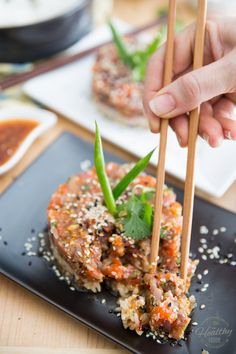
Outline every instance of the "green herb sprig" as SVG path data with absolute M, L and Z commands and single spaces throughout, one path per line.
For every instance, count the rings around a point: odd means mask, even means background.
M 109 21 L 108 24 L 111 30 L 112 34 L 113 40 L 117 48 L 119 56 L 123 63 L 128 66 L 132 69 L 133 77 L 134 81 L 143 81 L 145 77 L 147 63 L 149 58 L 153 54 L 163 41 L 166 36 L 166 31 L 165 27 L 162 27 L 155 37 L 147 47 L 143 50 L 139 50 L 132 52 L 129 51 L 124 41 L 118 32 L 115 28 L 111 21 Z
M 134 166 L 121 180 L 112 190 L 108 177 L 106 173 L 105 166 L 104 156 L 101 138 L 98 126 L 95 121 L 96 130 L 95 134 L 94 155 L 94 162 L 98 179 L 100 184 L 104 199 L 105 204 L 107 208 L 112 215 L 117 215 L 117 208 L 115 200 L 117 200 L 119 197 L 125 190 L 129 185 L 146 167 L 155 149 L 154 149 L 149 153 L 142 159 L 137 162 Z M 144 217 L 148 219 L 148 216 Z
M 96 126 L 95 138 L 94 153 L 94 161 L 97 175 L 102 191 L 105 203 L 109 211 L 112 215 L 116 214 L 116 205 L 115 201 L 109 181 L 108 177 L 106 173 L 105 166 L 103 150 L 102 145 L 101 138 L 97 122 L 95 122 Z
M 153 221 L 153 207 L 149 202 L 149 198 L 147 192 L 142 192 L 141 196 L 133 194 L 128 201 L 118 206 L 118 224 L 123 225 L 124 230 L 123 231 L 125 236 L 138 240 L 144 239 L 150 237 Z M 152 196 L 154 192 L 153 189 Z
M 135 178 L 145 169 L 148 164 L 155 149 L 152 150 L 152 151 L 147 154 L 144 158 L 138 161 L 135 165 L 122 179 L 113 189 L 113 195 L 115 199 L 116 200 L 124 191 Z

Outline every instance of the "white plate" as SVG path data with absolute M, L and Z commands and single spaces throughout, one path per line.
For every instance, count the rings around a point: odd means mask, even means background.
M 0 167 L 0 174 L 6 173 L 8 171 L 21 159 L 35 139 L 52 126 L 56 123 L 57 119 L 55 114 L 51 112 L 41 109 L 32 107 L 25 105 L 21 105 L 17 107 L 6 107 L 0 109 L 0 120 L 1 122 L 9 120 L 33 120 L 39 123 L 26 137 L 22 142 L 19 147 L 9 160 Z
M 131 128 L 116 122 L 110 121 L 100 114 L 93 103 L 91 96 L 91 70 L 94 60 L 94 56 L 92 55 L 84 59 L 33 79 L 27 82 L 23 87 L 24 92 L 37 101 L 45 105 L 62 114 L 71 120 L 90 130 L 94 131 L 94 121 L 97 120 L 99 125 L 102 136 L 113 143 L 140 157 L 142 157 L 155 146 L 157 146 L 159 141 L 159 137 L 142 128 Z M 232 160 L 232 156 L 236 156 L 236 143 L 229 141 L 225 141 L 220 148 L 214 149 L 211 148 L 199 138 L 197 160 L 196 183 L 197 187 L 214 196 L 220 197 L 234 181 L 236 178 L 236 165 Z M 168 139 L 166 171 L 175 176 L 183 180 L 185 179 L 186 161 L 187 150 L 178 146 L 174 133 L 170 129 Z M 109 33 L 104 27 L 89 35 L 73 48 L 73 52 L 84 48 L 107 39 Z M 157 157 L 156 155 L 152 157 L 151 163 L 156 164 Z M 127 26 L 118 24 L 121 30 L 126 30 Z

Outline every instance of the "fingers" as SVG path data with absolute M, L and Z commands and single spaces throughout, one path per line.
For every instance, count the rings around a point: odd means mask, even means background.
M 231 140 L 236 140 L 236 119 L 234 109 L 235 111 L 235 104 L 231 101 L 228 99 L 223 97 L 214 105 L 213 109 L 215 118 L 221 125 L 223 132 L 225 138 Z
M 236 89 L 236 81 L 235 76 L 232 80 L 232 68 L 236 68 L 236 61 L 232 62 L 226 55 L 224 58 L 198 69 L 184 75 L 159 91 L 157 95 L 150 101 L 149 106 L 153 113 L 162 118 L 172 118 L 180 115 L 193 109 L 202 103 L 214 97 L 225 93 L 232 92 Z
M 176 134 L 176 136 L 180 146 L 182 147 L 186 147 L 188 143 L 188 137 L 189 121 L 189 117 L 186 115 L 182 115 L 172 119 L 169 124 Z
M 149 106 L 149 103 L 161 88 L 163 84 L 164 63 L 165 57 L 165 43 L 158 50 L 150 59 L 148 64 L 145 83 L 144 85 L 143 102 L 144 112 L 148 119 L 150 127 L 153 132 L 158 132 L 159 130 L 160 122 L 156 115 L 152 111 Z M 189 68 L 192 62 L 192 49 L 194 37 L 195 26 L 191 25 L 177 35 L 175 41 L 175 47 L 174 68 L 173 66 L 174 75 L 177 75 Z
M 223 141 L 224 140 L 224 136 L 222 127 L 220 123 L 213 117 L 213 109 L 210 103 L 203 103 L 201 107 L 200 115 L 199 120 L 199 135 L 212 147 L 219 147 Z
M 224 97 L 213 100 L 217 103 L 211 102 L 203 103 L 201 107 L 200 115 L 199 120 L 199 133 L 202 138 L 212 147 L 216 147 L 220 146 L 224 139 L 236 140 L 236 120 L 235 105 L 232 101 Z M 181 147 L 186 147 L 188 142 L 189 117 L 185 114 L 174 118 L 170 120 L 170 124 L 171 128 L 175 131 L 177 138 Z

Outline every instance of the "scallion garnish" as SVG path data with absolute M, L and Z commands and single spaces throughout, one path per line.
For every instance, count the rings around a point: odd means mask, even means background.
M 125 64 L 132 68 L 133 67 L 133 63 L 132 58 L 126 47 L 126 46 L 122 38 L 118 32 L 116 30 L 111 21 L 109 21 L 108 24 L 111 30 L 114 42 L 116 46 L 119 53 L 119 55 L 124 64 Z
M 112 190 L 113 194 L 115 200 L 120 196 L 133 180 L 144 170 L 149 162 L 152 155 L 155 150 L 154 148 L 152 151 L 148 153 L 145 157 L 137 162 L 133 168 L 129 171 L 127 175 L 125 175 L 122 179 Z
M 109 181 L 109 180 L 106 173 L 105 166 L 103 150 L 102 145 L 101 138 L 99 130 L 97 123 L 95 123 L 96 125 L 95 141 L 94 152 L 94 160 L 97 176 L 100 184 L 104 199 L 105 205 L 106 203 L 107 208 L 112 215 L 115 215 L 116 211 L 116 206 L 115 201 Z
M 153 54 L 163 41 L 166 36 L 166 31 L 164 27 L 162 27 L 155 37 L 147 47 L 143 50 L 138 50 L 133 52 L 129 51 L 124 41 L 121 36 L 115 28 L 113 24 L 109 20 L 108 24 L 111 30 L 113 38 L 114 43 L 117 48 L 119 56 L 122 62 L 129 67 L 132 71 L 133 81 L 140 81 L 144 80 L 145 76 L 147 63 L 149 58 Z

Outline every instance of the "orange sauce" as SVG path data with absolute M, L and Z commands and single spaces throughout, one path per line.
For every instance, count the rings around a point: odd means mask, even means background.
M 7 162 L 14 154 L 19 147 L 22 142 L 25 138 L 39 123 L 33 120 L 19 119 L 14 119 L 4 121 L 0 121 L 0 166 Z

